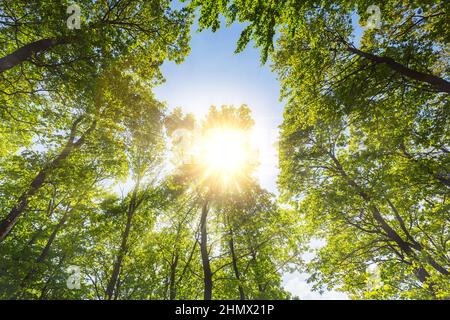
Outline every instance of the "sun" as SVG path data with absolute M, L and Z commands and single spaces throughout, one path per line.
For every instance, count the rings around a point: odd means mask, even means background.
M 248 161 L 248 149 L 247 140 L 248 134 L 243 130 L 228 128 L 212 128 L 207 131 L 202 138 L 200 156 L 201 154 L 201 161 L 209 174 L 220 175 L 230 178 L 238 174 L 244 170 Z

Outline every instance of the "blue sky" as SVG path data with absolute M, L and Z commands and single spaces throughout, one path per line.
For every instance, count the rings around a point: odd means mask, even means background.
M 276 146 L 278 134 L 278 126 L 282 123 L 283 109 L 283 103 L 279 100 L 280 86 L 275 74 L 271 70 L 269 62 L 264 65 L 260 64 L 260 55 L 258 49 L 250 45 L 242 52 L 234 55 L 237 41 L 244 26 L 235 22 L 231 27 L 223 27 L 214 33 L 209 30 L 198 32 L 195 24 L 192 29 L 191 52 L 183 63 L 166 62 L 161 68 L 167 82 L 155 90 L 156 97 L 163 101 L 166 101 L 170 109 L 181 107 L 186 113 L 193 113 L 200 118 L 206 114 L 210 106 L 232 105 L 239 106 L 246 103 L 251 109 L 255 123 L 253 140 L 260 153 L 260 166 L 257 174 L 263 187 L 274 193 L 277 193 L 276 181 L 278 173 L 277 165 L 278 161 Z M 355 13 L 352 17 L 355 39 L 354 43 L 358 46 L 362 30 L 358 24 L 358 18 Z
M 234 54 L 236 43 L 244 26 L 235 24 L 230 27 L 221 29 L 214 33 L 208 30 L 198 33 L 195 26 L 193 29 L 191 43 L 191 53 L 183 63 L 178 65 L 172 62 L 168 62 L 163 65 L 162 70 L 167 82 L 155 90 L 156 96 L 161 100 L 166 101 L 171 109 L 175 107 L 182 107 L 185 112 L 193 113 L 199 117 L 203 117 L 211 105 L 236 105 L 247 104 L 251 109 L 255 124 L 253 141 L 259 150 L 261 164 L 258 171 L 258 175 L 263 186 L 272 192 L 276 192 L 277 160 L 275 145 L 278 130 L 278 126 L 282 120 L 283 106 L 278 99 L 279 95 L 279 84 L 274 73 L 272 73 L 268 64 L 261 65 L 258 50 L 249 46 L 243 53 Z
M 236 43 L 243 28 L 242 25 L 234 24 L 230 27 L 220 29 L 214 33 L 208 30 L 196 33 L 196 27 L 193 28 L 190 54 L 183 63 L 178 65 L 172 62 L 166 62 L 162 67 L 162 72 L 166 79 L 166 83 L 155 89 L 155 94 L 158 99 L 167 102 L 170 109 L 181 107 L 185 112 L 193 113 L 199 117 L 204 116 L 211 105 L 221 106 L 225 104 L 238 106 L 245 103 L 251 108 L 255 122 L 254 143 L 259 150 L 261 163 L 258 174 L 262 186 L 272 192 L 277 193 L 276 182 L 278 173 L 275 143 L 277 139 L 278 127 L 282 123 L 283 103 L 279 101 L 280 86 L 275 74 L 271 72 L 269 64 L 261 65 L 259 51 L 251 46 L 247 47 L 242 53 L 234 54 Z M 322 295 L 311 291 L 311 286 L 305 282 L 307 275 L 296 273 L 284 274 L 283 280 L 284 288 L 302 299 L 346 299 L 346 294 L 334 292 L 327 292 Z

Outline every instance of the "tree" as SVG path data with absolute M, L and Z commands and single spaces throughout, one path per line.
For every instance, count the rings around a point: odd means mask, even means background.
M 223 244 L 222 249 L 226 261 L 221 267 L 220 277 L 229 281 L 223 293 L 227 299 L 286 299 L 290 297 L 281 286 L 281 271 L 289 270 L 298 263 L 300 239 L 298 224 L 295 212 L 281 209 L 275 201 L 273 196 L 254 182 L 239 194 L 221 200 L 218 211 Z
M 238 42 L 238 52 L 252 39 L 262 50 L 262 62 L 270 58 L 281 82 L 283 98 L 287 101 L 282 129 L 280 152 L 281 175 L 279 180 L 283 198 L 300 215 L 306 243 L 313 241 L 310 249 L 318 254 L 305 268 L 317 289 L 334 287 L 350 293 L 353 297 L 412 298 L 444 298 L 449 296 L 448 224 L 447 209 L 449 161 L 448 148 L 448 57 L 444 50 L 448 40 L 448 5 L 438 2 L 408 2 L 392 1 L 376 3 L 382 11 L 381 29 L 365 29 L 358 48 L 353 37 L 351 18 L 357 11 L 364 25 L 370 14 L 365 11 L 369 4 L 365 1 L 341 1 L 337 3 L 323 3 L 292 1 L 251 2 L 245 1 L 192 1 L 191 6 L 201 6 L 200 26 L 214 29 L 220 27 L 220 14 L 224 15 L 228 23 L 235 21 L 248 23 Z M 372 265 L 378 266 L 384 286 L 374 289 L 367 286 L 367 268 Z M 323 239 L 325 243 L 317 249 L 313 239 Z
M 67 28 L 67 3 L 4 0 L 0 5 L 0 173 L 0 299 L 290 299 L 282 284 L 283 272 L 296 270 L 306 272 L 315 290 L 336 289 L 356 299 L 446 299 L 450 298 L 449 217 L 450 160 L 448 99 L 450 91 L 448 49 L 450 3 L 433 1 L 385 1 L 345 0 L 333 3 L 315 1 L 193 0 L 180 10 L 169 0 L 153 1 L 116 0 L 80 1 L 80 29 Z M 184 114 L 180 107 L 169 113 L 164 103 L 156 100 L 151 90 L 164 80 L 158 67 L 167 59 L 180 63 L 189 52 L 188 39 L 194 12 L 199 12 L 199 28 L 218 29 L 224 16 L 227 25 L 237 21 L 246 25 L 237 44 L 237 53 L 252 41 L 261 49 L 261 62 L 270 62 L 280 81 L 285 109 L 279 144 L 279 195 L 275 196 L 260 186 L 255 174 L 258 166 L 258 153 L 252 146 L 249 133 L 254 124 L 249 106 L 211 108 L 203 119 Z M 381 9 L 381 23 L 373 28 L 369 4 Z M 81 283 L 78 291 L 70 288 L 75 272 Z M 351 23 L 359 14 L 362 30 Z
M 100 122 L 112 124 L 105 119 L 111 114 L 106 109 L 102 82 L 118 65 L 125 70 L 131 70 L 147 81 L 155 83 L 161 79 L 158 67 L 165 58 L 181 61 L 187 52 L 187 34 L 191 15 L 185 10 L 181 12 L 170 10 L 168 2 L 148 2 L 141 4 L 135 1 L 121 1 L 110 3 L 84 1 L 86 20 L 93 23 L 78 30 L 69 30 L 63 27 L 65 22 L 61 13 L 66 9 L 63 4 L 34 2 L 21 3 L 5 1 L 0 9 L 4 16 L 2 32 L 4 39 L 16 38 L 2 49 L 9 53 L 16 44 L 24 45 L 0 59 L 0 70 L 5 81 L 0 98 L 6 102 L 4 109 L 7 122 L 18 123 L 32 132 L 33 123 L 27 120 L 17 120 L 16 111 L 19 106 L 25 106 L 25 114 L 34 121 L 45 122 L 52 118 L 54 112 L 48 111 L 49 106 L 36 108 L 34 104 L 45 105 L 50 99 L 52 108 L 57 100 L 63 106 L 70 105 L 72 110 L 61 110 L 60 119 L 64 113 L 69 123 L 62 130 L 67 130 L 67 139 L 61 146 L 59 152 L 40 169 L 18 197 L 16 202 L 0 224 L 0 242 L 4 240 L 22 215 L 30 200 L 44 184 L 48 176 L 64 162 L 69 156 L 83 145 Z M 55 17 L 41 29 L 33 26 L 45 17 Z M 28 143 L 35 136 L 28 133 L 22 142 Z M 57 129 L 50 126 L 42 128 L 43 131 Z M 38 110 L 38 117 L 33 115 L 34 110 Z M 44 37 L 38 41 L 30 39 Z M 41 73 L 46 74 L 42 79 Z M 43 134 L 38 130 L 37 135 Z
M 217 297 L 226 299 L 235 298 L 243 299 L 261 297 L 267 298 L 288 297 L 287 293 L 281 288 L 280 271 L 298 259 L 292 254 L 293 246 L 286 244 L 287 239 L 282 236 L 288 234 L 287 220 L 280 220 L 282 213 L 273 202 L 272 196 L 260 187 L 252 175 L 257 165 L 254 151 L 249 143 L 248 132 L 253 125 L 250 109 L 244 105 L 238 108 L 227 106 L 220 108 L 211 107 L 204 121 L 199 126 L 191 115 L 185 116 L 177 109 L 166 122 L 170 133 L 175 137 L 175 154 L 184 156 L 175 178 L 178 184 L 184 184 L 197 200 L 199 219 L 199 247 L 200 259 L 203 275 L 203 299 L 208 300 Z M 233 144 L 243 143 L 244 154 L 239 165 L 233 168 L 210 153 L 218 152 L 217 147 L 228 148 L 224 145 L 216 146 L 222 134 L 233 136 L 233 129 L 238 136 L 238 141 L 233 140 Z M 176 132 L 182 132 L 187 140 L 177 136 Z M 237 150 L 230 148 L 229 152 L 238 152 L 239 148 L 235 146 Z M 197 146 L 199 150 L 191 150 L 192 146 Z M 294 225 L 292 220 L 289 225 Z
M 383 14 L 383 23 L 380 31 L 369 31 L 372 43 L 365 49 L 357 49 L 349 39 L 352 30 L 351 16 L 356 10 L 365 20 L 370 17 L 368 2 L 351 0 L 341 1 L 337 4 L 329 3 L 295 1 L 227 1 L 193 0 L 190 4 L 193 8 L 200 7 L 199 25 L 203 28 L 212 28 L 213 31 L 220 27 L 220 15 L 224 14 L 228 24 L 236 21 L 249 23 L 242 33 L 236 51 L 238 52 L 244 49 L 252 38 L 262 50 L 262 61 L 265 62 L 274 49 L 273 41 L 276 33 L 280 32 L 288 42 L 297 44 L 299 40 L 303 42 L 302 51 L 322 66 L 322 75 L 326 74 L 327 68 L 344 56 L 355 56 L 379 67 L 385 67 L 395 74 L 411 81 L 430 85 L 435 91 L 450 93 L 450 84 L 443 69 L 443 76 L 438 76 L 426 69 L 427 65 L 445 62 L 445 56 L 437 53 L 440 48 L 445 48 L 447 37 L 445 33 L 447 27 L 446 14 L 449 9 L 448 5 L 438 2 L 424 2 L 420 1 L 405 3 L 397 0 L 369 3 L 377 6 Z M 409 59 L 412 52 L 427 53 L 425 60 L 417 59 L 413 61 Z M 412 42 L 421 44 L 419 48 L 410 47 Z M 374 34 L 379 35 L 379 39 L 375 40 Z
M 106 298 L 111 299 L 115 298 L 117 294 L 117 283 L 122 265 L 122 262 L 129 249 L 128 242 L 133 222 L 133 218 L 144 201 L 148 201 L 149 193 L 154 192 L 162 160 L 163 140 L 162 130 L 163 126 L 163 105 L 155 100 L 148 93 L 149 88 L 133 81 L 129 81 L 126 87 L 131 89 L 128 97 L 122 97 L 126 101 L 126 105 L 133 106 L 125 120 L 125 149 L 129 159 L 129 164 L 132 175 L 133 186 L 127 198 L 127 207 L 125 228 L 123 232 L 120 246 L 118 250 L 111 277 L 106 290 Z

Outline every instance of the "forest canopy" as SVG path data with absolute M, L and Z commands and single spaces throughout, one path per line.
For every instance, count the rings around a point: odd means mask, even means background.
M 37 1 L 3 0 L 0 9 L 0 299 L 295 299 L 283 286 L 283 275 L 294 270 L 308 274 L 308 281 L 316 291 L 338 290 L 355 299 L 450 299 L 450 102 L 450 1 L 405 1 L 195 0 L 177 2 L 166 0 Z M 217 30 L 234 24 L 245 26 L 235 46 L 237 56 L 250 44 L 259 49 L 262 64 L 268 64 L 279 80 L 284 111 L 277 148 L 280 168 L 277 193 L 266 191 L 258 179 L 259 154 L 249 136 L 256 122 L 251 112 L 259 106 L 235 105 L 211 106 L 204 117 L 185 112 L 184 107 L 172 108 L 155 97 L 154 88 L 165 84 L 161 66 L 169 61 L 182 64 L 190 52 L 190 38 L 195 30 Z

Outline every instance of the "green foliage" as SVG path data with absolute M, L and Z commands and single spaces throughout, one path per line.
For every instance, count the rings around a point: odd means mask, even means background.
M 2 236 L 0 243 L 0 299 L 201 299 L 205 292 L 206 264 L 210 266 L 214 299 L 286 299 L 291 297 L 282 287 L 282 272 L 298 269 L 307 273 L 314 290 L 336 289 L 355 299 L 448 299 L 450 295 L 449 224 L 450 151 L 449 74 L 450 69 L 448 55 L 450 1 L 387 1 L 345 0 L 340 2 L 287 0 L 191 0 L 184 9 L 174 10 L 171 1 L 78 1 L 82 13 L 81 28 L 72 30 L 66 26 L 68 2 L 4 0 L 0 4 L 0 210 Z M 179 129 L 204 133 L 214 126 L 248 130 L 255 124 L 248 106 L 212 108 L 203 121 L 176 108 L 169 114 L 164 104 L 156 100 L 151 89 L 164 80 L 158 67 L 167 59 L 180 63 L 189 52 L 189 34 L 194 12 L 199 12 L 199 28 L 219 29 L 222 16 L 228 25 L 236 21 L 245 24 L 235 52 L 253 42 L 261 51 L 261 62 L 270 61 L 280 81 L 285 110 L 280 139 L 279 199 L 259 186 L 253 174 L 257 164 L 248 160 L 235 188 L 221 189 L 217 176 L 204 178 L 205 169 L 197 163 L 185 163 L 174 169 L 170 158 L 183 140 L 168 142 Z M 378 5 L 382 13 L 380 29 L 367 29 L 368 5 Z M 67 284 L 73 266 L 81 268 L 81 288 L 71 290 Z M 364 31 L 358 46 L 355 42 L 351 21 L 357 16 Z
M 448 204 L 450 163 L 449 152 L 449 73 L 448 44 L 450 27 L 448 23 L 449 4 L 438 1 L 250 1 L 199 1 L 189 2 L 194 7 L 200 7 L 200 27 L 216 29 L 222 15 L 230 22 L 237 21 L 247 24 L 238 43 L 237 51 L 241 51 L 251 40 L 260 48 L 263 63 L 270 57 L 281 83 L 282 97 L 286 103 L 283 123 L 281 127 L 279 184 L 283 200 L 299 214 L 304 243 L 315 254 L 313 259 L 304 262 L 304 270 L 311 275 L 309 280 L 317 290 L 333 288 L 347 292 L 354 298 L 389 299 L 448 298 L 450 292 L 448 248 L 449 234 Z M 366 10 L 371 5 L 378 5 L 381 12 L 381 29 L 364 29 L 359 48 L 354 43 L 351 19 L 358 13 L 361 26 L 365 27 L 370 14 Z M 380 272 L 380 284 L 374 287 L 369 285 L 367 268 L 376 264 Z M 440 87 L 433 80 L 446 84 L 447 90 Z

